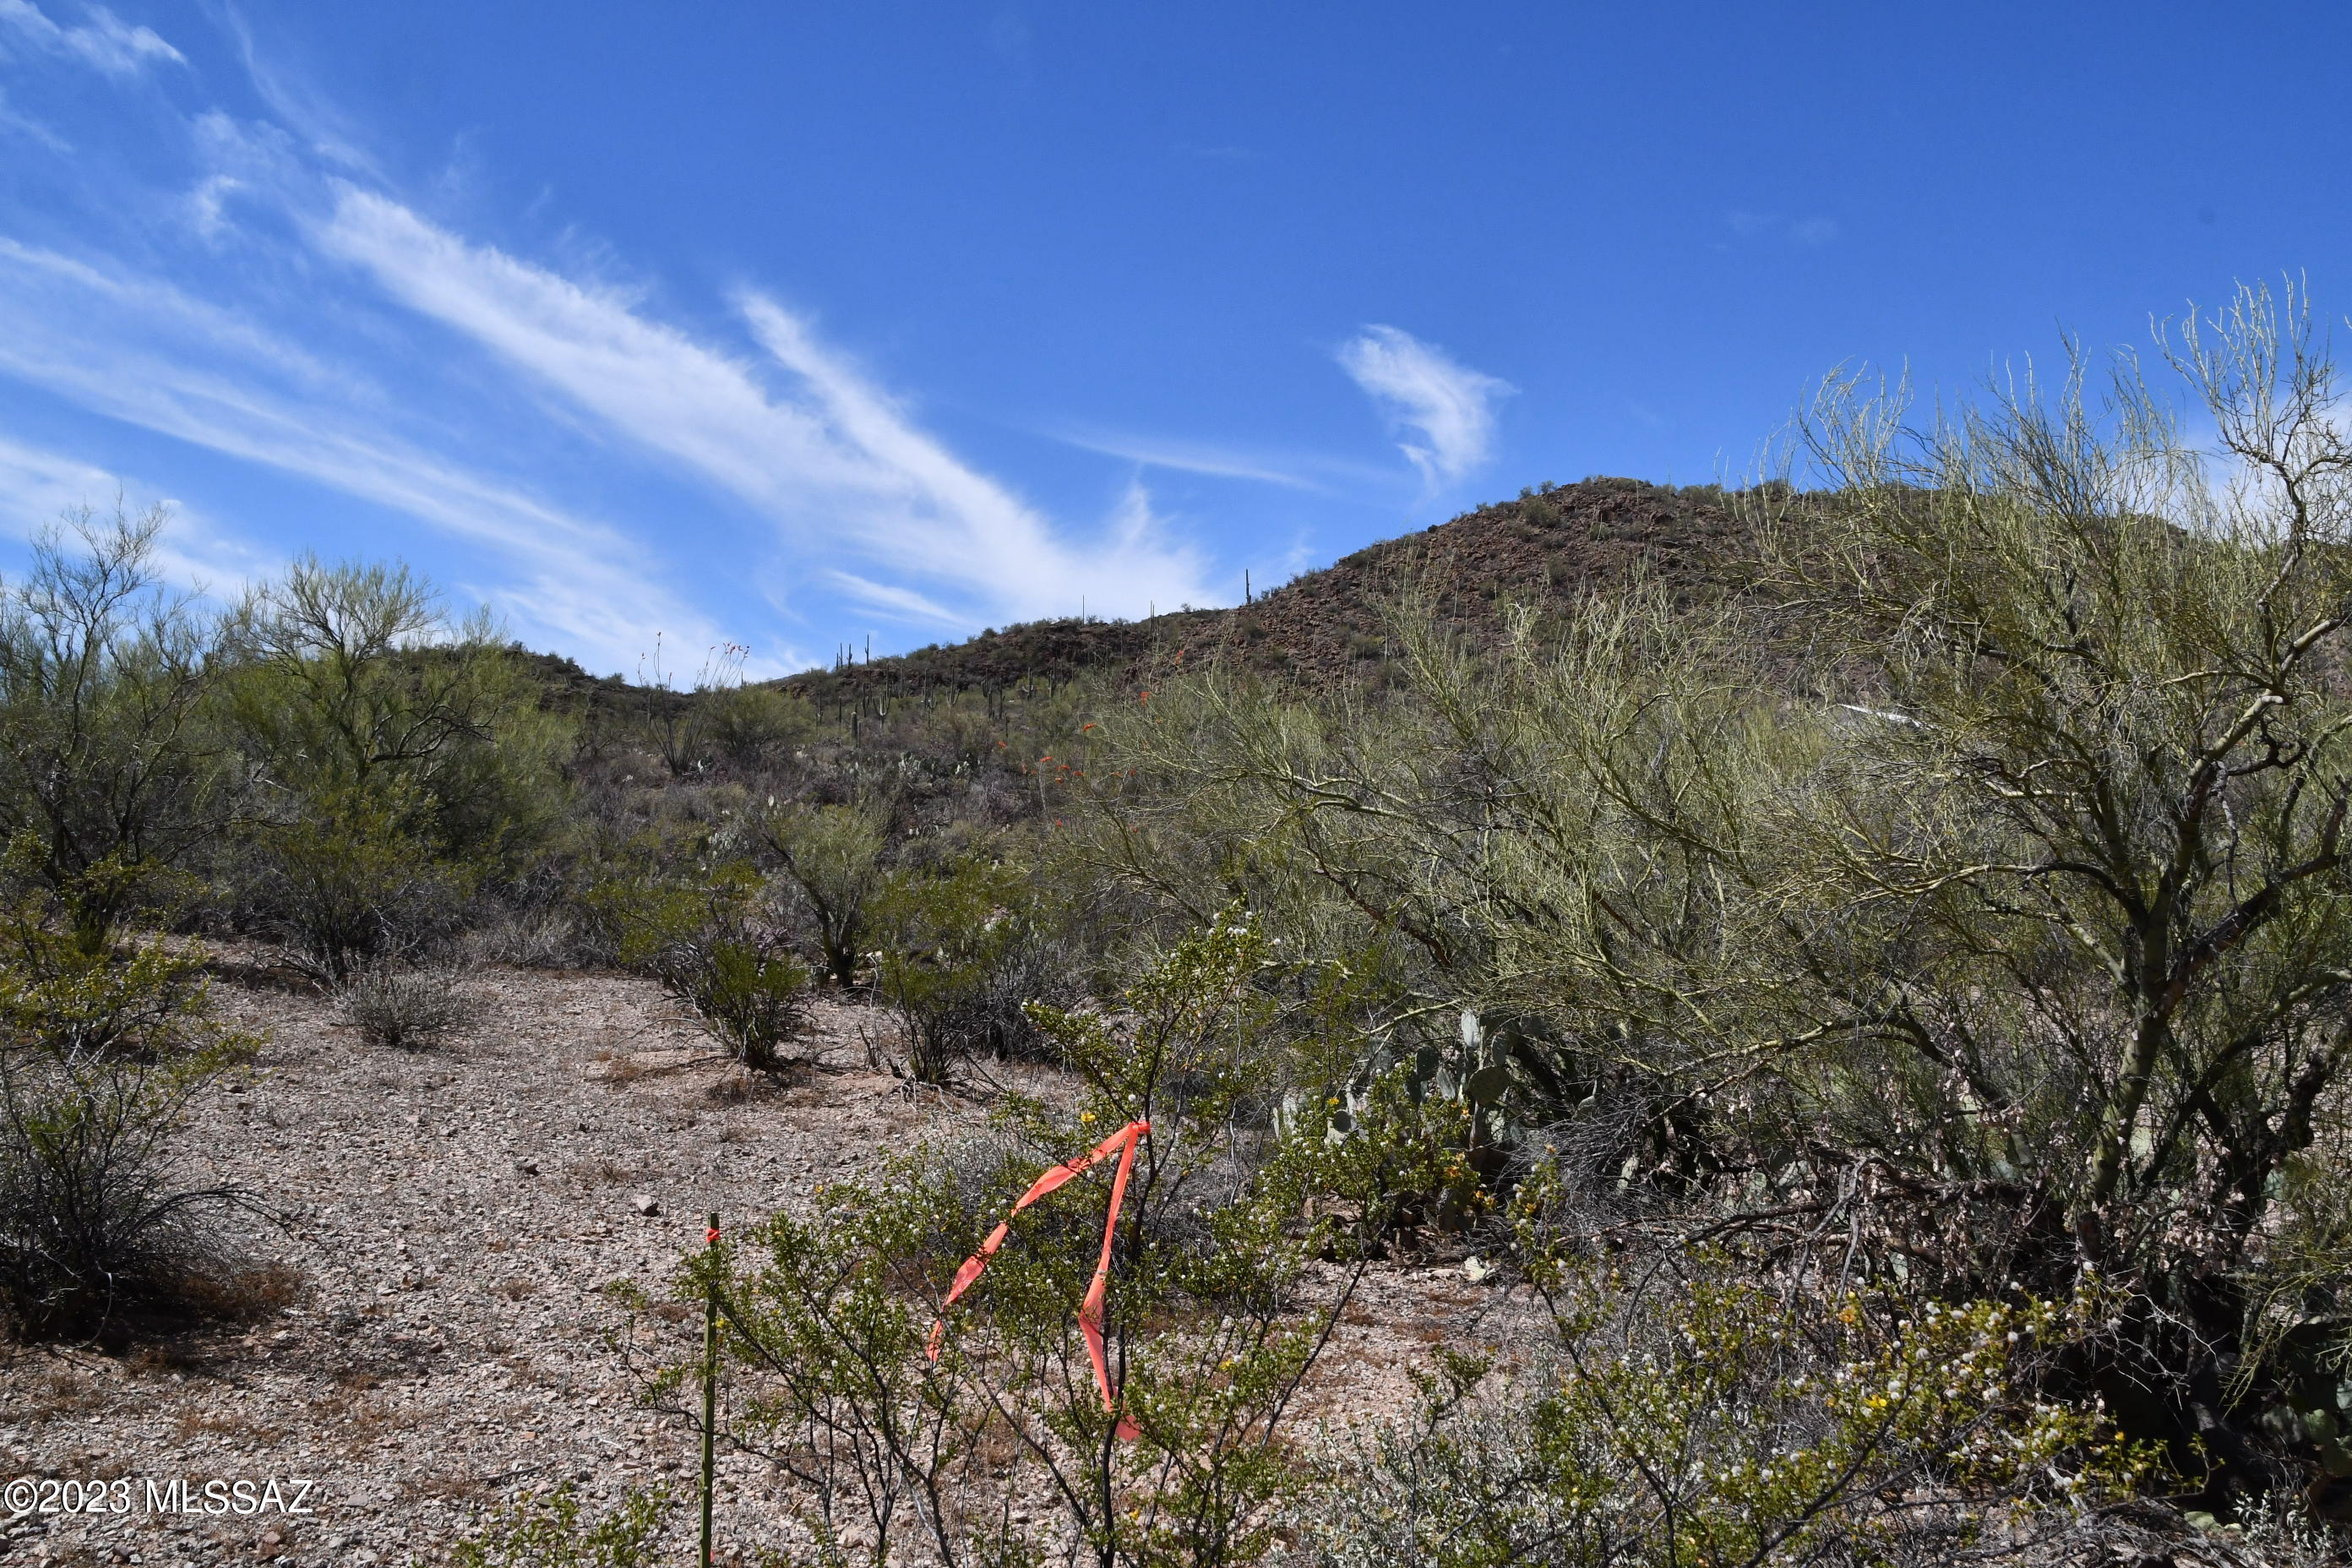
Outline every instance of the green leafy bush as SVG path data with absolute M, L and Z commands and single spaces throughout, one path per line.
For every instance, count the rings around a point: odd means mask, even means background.
M 2082 1506 L 2126 1493 L 2149 1472 L 2150 1456 L 2118 1441 L 2096 1409 L 2051 1399 L 2042 1387 L 2058 1355 L 2113 1308 L 2094 1290 L 2063 1305 L 2036 1300 L 1907 1303 L 1868 1292 L 1770 1289 L 1741 1262 L 1706 1256 L 1630 1270 L 1588 1264 L 1538 1271 L 1553 1315 L 1550 1348 L 1506 1370 L 1496 1353 L 1440 1351 L 1438 1370 L 1417 1377 L 1424 1399 L 1416 1421 L 1328 1446 L 1319 1465 L 1325 1490 L 1298 1517 L 1304 1563 L 1336 1568 L 1411 1563 L 1434 1568 L 1667 1568 L 1667 1564 L 1938 1562 L 2011 1545 L 2074 1524 Z
M 180 1049 L 191 1020 L 201 1014 L 204 961 L 193 952 L 152 942 L 91 949 L 75 929 L 73 889 L 60 895 L 50 888 L 41 868 L 41 847 L 21 835 L 0 858 L 0 1052 L 34 1049 L 69 1062 L 162 1059 Z
M 770 1458 L 809 1551 L 825 1562 L 984 1563 L 1074 1554 L 1108 1564 L 1206 1565 L 1258 1562 L 1273 1545 L 1273 1505 L 1298 1479 L 1284 1440 L 1299 1388 L 1354 1285 L 1354 1270 L 1318 1271 L 1316 1259 L 1352 1253 L 1348 1231 L 1332 1215 L 1304 1221 L 1307 1200 L 1351 1168 L 1334 1159 L 1321 1122 L 1278 1140 L 1245 1112 L 1276 1095 L 1284 1053 L 1275 1003 L 1261 992 L 1267 951 L 1239 923 L 1222 923 L 1181 943 L 1128 994 L 1129 1026 L 1039 1010 L 1087 1083 L 1076 1110 L 1016 1105 L 997 1137 L 963 1156 L 938 1148 L 898 1159 L 877 1181 L 826 1187 L 811 1214 L 781 1213 L 742 1237 L 697 1254 L 680 1283 L 683 1295 L 722 1299 L 732 1441 Z M 1044 1167 L 1149 1116 L 1117 1238 L 1104 1332 L 1119 1405 L 1104 1408 L 1076 1318 L 1100 1246 L 1108 1163 L 1018 1215 L 984 1279 L 951 1310 L 938 1362 L 925 1349 L 950 1275 Z M 1041 1492 L 1051 1500 L 1046 1521 L 1015 1521 L 1012 1500 Z M 696 1375 L 687 1364 L 663 1374 L 656 1394 L 675 1398 Z
M 698 1019 L 734 1058 L 753 1070 L 771 1071 L 783 1064 L 785 1044 L 800 1033 L 807 1021 L 812 973 L 785 949 L 761 919 L 763 888 L 755 868 L 740 860 L 699 868 L 693 879 L 641 871 L 614 875 L 593 885 L 582 903 L 618 961 L 653 975 L 670 994 L 692 1008 Z
M 757 829 L 813 928 L 824 971 L 838 986 L 853 985 L 866 960 L 886 871 L 884 856 L 888 823 L 887 812 L 870 805 L 811 805 L 798 803 L 771 807 L 760 819 Z
M 232 1186 L 184 1184 L 173 1147 L 191 1097 L 253 1047 L 254 1041 L 211 1020 L 194 958 L 144 947 L 129 954 L 89 957 L 68 936 L 51 932 L 46 943 L 26 941 L 37 923 L 17 912 L 16 951 L 0 963 L 0 1325 L 19 1337 L 103 1337 L 121 1332 L 126 1314 L 200 1304 L 236 1266 L 215 1229 L 226 1212 L 253 1205 Z
M 324 565 L 307 557 L 247 597 L 234 621 L 232 675 L 226 686 L 223 719 L 250 766 L 268 784 L 278 816 L 350 814 L 362 801 L 397 812 L 402 830 L 467 867 L 473 875 L 509 865 L 535 845 L 560 816 L 566 796 L 558 767 L 570 744 L 570 727 L 548 710 L 516 654 L 499 643 L 487 616 L 453 623 L 433 586 L 401 565 Z
M 341 787 L 295 802 L 292 816 L 257 824 L 249 832 L 237 878 L 236 908 L 241 923 L 278 938 L 295 964 L 322 982 L 340 986 L 371 963 L 412 957 L 455 933 L 478 879 L 472 870 L 446 859 L 416 822 L 423 805 L 413 791 L 389 784 L 373 792 Z
M 805 699 L 769 686 L 733 685 L 697 693 L 691 700 L 702 709 L 710 747 L 724 763 L 740 772 L 749 772 L 781 763 L 795 746 L 815 735 L 822 721 Z
M 163 588 L 152 563 L 163 511 L 99 524 L 86 509 L 72 521 L 82 548 L 75 552 L 54 532 L 37 539 L 28 576 L 0 593 L 0 835 L 37 847 L 31 868 L 65 907 L 65 928 L 85 953 L 102 952 L 122 922 L 143 906 L 157 875 L 194 861 L 224 820 L 233 791 L 224 752 L 204 721 L 222 661 L 221 624 Z
M 802 1032 L 807 1021 L 811 974 L 805 964 L 746 935 L 719 930 L 674 942 L 661 958 L 659 971 L 664 986 L 692 1007 L 699 1020 L 734 1058 L 753 1070 L 769 1071 L 782 1065 L 784 1046 Z
M 617 965 L 658 975 L 665 956 L 677 945 L 716 927 L 737 927 L 750 919 L 760 892 L 759 875 L 746 864 L 666 866 L 657 846 L 637 845 L 625 864 L 607 868 L 578 894 L 577 904 L 593 949 Z
M 1085 988 L 1074 953 L 1055 939 L 1035 888 L 1021 870 L 998 859 L 969 853 L 940 869 L 904 869 L 892 875 L 878 899 L 876 923 L 884 942 L 875 980 L 875 997 L 898 1019 L 908 1050 L 904 1070 L 916 1081 L 943 1085 L 964 1058 L 979 1056 L 1012 1058 L 1038 1056 L 1045 1039 L 1027 1009 L 1033 1002 L 1068 1007 L 1083 997 Z
M 522 1499 L 491 1515 L 478 1536 L 458 1543 L 451 1560 L 461 1568 L 651 1568 L 663 1559 L 663 1526 L 674 1505 L 667 1489 L 629 1492 L 613 1508 L 593 1520 L 584 1519 L 582 1501 L 569 1482 L 549 1492 Z

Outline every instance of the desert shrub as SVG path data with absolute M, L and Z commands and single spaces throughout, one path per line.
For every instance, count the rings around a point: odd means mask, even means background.
M 709 745 L 719 760 L 740 772 L 772 765 L 786 757 L 793 748 L 814 736 L 821 727 L 821 719 L 806 700 L 772 686 L 733 685 L 698 693 L 693 700 L 704 710 Z
M 575 969 L 610 957 L 576 910 L 557 902 L 528 906 L 502 900 L 491 903 L 465 933 L 460 951 L 469 962 L 531 969 Z
M 154 1060 L 175 1048 L 188 1009 L 202 992 L 202 960 L 150 944 L 95 959 L 82 956 L 67 940 L 50 963 L 37 966 L 17 960 L 0 966 L 0 1049 L 38 1047 L 68 1061 Z
M 741 787 L 725 782 L 677 784 L 659 780 L 641 784 L 606 771 L 576 795 L 581 809 L 567 838 L 516 890 L 527 893 L 518 906 L 567 910 L 581 921 L 583 943 L 604 963 L 630 968 L 644 967 L 671 936 L 692 928 L 719 905 L 747 913 L 757 908 L 766 919 L 774 913 L 753 856 L 758 847 L 751 798 Z
M 369 963 L 412 957 L 447 939 L 457 928 L 477 879 L 473 871 L 446 860 L 415 820 L 419 802 L 412 792 L 389 784 L 378 792 L 342 788 L 293 802 L 288 817 L 257 823 L 250 829 L 237 864 L 234 909 L 241 924 L 277 938 L 294 964 L 323 982 L 339 986 Z
M 745 861 L 689 855 L 653 833 L 624 847 L 624 855 L 597 868 L 575 901 L 590 943 L 614 964 L 658 976 L 666 958 L 676 947 L 714 931 L 739 931 L 757 921 L 763 889 L 757 869 Z
M 163 512 L 98 524 L 86 509 L 72 523 L 82 547 L 76 552 L 53 532 L 36 541 L 32 568 L 26 579 L 0 592 L 0 834 L 38 848 L 31 868 L 65 906 L 67 930 L 87 953 L 102 952 L 121 922 L 148 901 L 156 873 L 184 866 L 218 828 L 232 794 L 220 747 L 204 723 L 223 637 L 218 623 L 162 588 L 152 562 Z
M 1303 1539 L 1296 1562 L 1340 1568 L 1406 1563 L 1432 1568 L 1636 1568 L 1687 1563 L 1940 1563 L 1974 1553 L 1999 1554 L 2081 1525 L 2083 1508 L 2127 1491 L 2149 1468 L 2149 1455 L 2119 1443 L 2096 1410 L 2050 1400 L 2042 1391 L 2049 1368 L 2109 1308 L 2094 1290 L 2060 1304 L 2033 1300 L 1904 1302 L 1866 1291 L 1776 1289 L 1746 1263 L 1705 1254 L 1635 1271 L 1582 1262 L 1543 1279 L 1550 1331 L 1506 1372 L 1496 1353 L 1441 1350 L 1415 1419 L 1328 1445 L 1318 1465 L 1323 1489 L 1295 1519 Z
M 71 1062 L 38 1053 L 14 1051 L 0 1055 L 0 1317 L 12 1333 L 27 1338 L 106 1335 L 127 1310 L 173 1307 L 197 1292 L 203 1278 L 227 1267 L 214 1233 L 222 1214 L 244 1202 L 233 1188 L 180 1184 L 171 1146 L 190 1097 L 209 1074 L 190 1063 Z
M 1069 1555 L 1117 1565 L 1255 1563 L 1272 1544 L 1270 1507 L 1297 1474 L 1282 1443 L 1295 1398 L 1356 1278 L 1349 1267 L 1318 1271 L 1317 1258 L 1352 1256 L 1351 1232 L 1332 1215 L 1301 1221 L 1307 1200 L 1353 1168 L 1335 1159 L 1320 1121 L 1283 1141 L 1247 1127 L 1242 1107 L 1274 1093 L 1282 1054 L 1276 1004 L 1261 988 L 1267 949 L 1238 923 L 1223 923 L 1181 943 L 1126 995 L 1131 1024 L 1117 1028 L 1066 1014 L 1040 1019 L 1082 1066 L 1088 1088 L 1075 1109 L 1016 1106 L 978 1163 L 940 1150 L 900 1157 L 877 1181 L 825 1187 L 812 1214 L 780 1213 L 741 1238 L 698 1253 L 679 1285 L 690 1299 L 719 1293 L 731 1387 L 727 1437 L 771 1458 L 809 1550 L 825 1562 L 980 1563 Z M 1148 1115 L 1117 1240 L 1102 1332 L 1118 1404 L 1105 1409 L 1076 1313 L 1096 1268 L 1108 1163 L 1015 1217 L 987 1276 L 950 1311 L 936 1363 L 925 1351 L 950 1277 L 1043 1168 Z M 1012 1500 L 1042 1492 L 1051 1519 L 1015 1523 Z M 656 1384 L 664 1398 L 689 1386 L 695 1369 L 680 1365 Z
M 632 1491 L 595 1519 L 583 1519 L 583 1502 L 568 1482 L 551 1491 L 520 1499 L 488 1517 L 475 1538 L 458 1542 L 451 1559 L 461 1568 L 650 1568 L 662 1559 L 664 1523 L 675 1506 L 667 1490 Z
M 92 950 L 74 929 L 74 893 L 54 891 L 42 869 L 40 847 L 21 835 L 0 858 L 0 1050 L 37 1050 L 73 1063 L 118 1059 L 152 1061 L 180 1050 L 190 1019 L 201 1014 L 205 963 L 198 954 L 152 942 Z
M 749 649 L 731 642 L 709 649 L 688 691 L 678 690 L 663 635 L 656 633 L 654 650 L 640 661 L 639 684 L 646 696 L 641 713 L 640 734 L 645 746 L 658 758 L 672 779 L 706 773 L 714 758 L 714 721 L 732 696 L 741 689 L 741 666 Z
M 766 914 L 763 885 L 755 868 L 743 861 L 724 861 L 667 876 L 648 870 L 614 875 L 593 885 L 582 903 L 617 961 L 655 977 L 669 994 L 685 1003 L 730 1057 L 755 1070 L 772 1070 L 783 1063 L 783 1046 L 801 1032 L 807 1020 L 811 973 L 787 951 Z
M 278 817 L 348 814 L 362 801 L 398 813 L 401 829 L 477 874 L 509 867 L 537 845 L 561 816 L 567 795 L 558 768 L 570 745 L 570 727 L 543 706 L 539 687 L 485 616 L 452 622 L 433 587 L 403 566 L 323 565 L 307 558 L 248 596 L 232 623 L 232 670 L 224 687 L 223 720 L 250 767 L 269 784 Z
M 2228 1394 L 2253 1407 L 2256 1420 L 2273 1437 L 2315 1451 L 2321 1468 L 2341 1492 L 2352 1474 L 2352 1165 L 2339 1129 L 2332 1138 L 2290 1162 L 2282 1176 L 2276 1228 L 2258 1266 L 2247 1269 L 2242 1355 L 2227 1385 Z
M 471 1018 L 477 1009 L 474 999 L 460 988 L 461 973 L 452 966 L 415 967 L 379 962 L 352 970 L 335 990 L 337 1014 L 370 1045 L 386 1048 L 412 1048 L 434 1043 Z
M 1027 1007 L 1032 1002 L 1067 1007 L 1085 996 L 1077 959 L 1053 930 L 1052 912 L 1024 870 L 992 858 L 968 853 L 941 869 L 908 868 L 892 875 L 877 900 L 876 925 L 884 943 L 875 979 L 875 996 L 899 1022 L 909 1051 L 904 1070 L 918 1082 L 944 1084 L 961 1061 L 973 1056 L 1034 1057 L 1045 1042 Z
M 884 852 L 888 825 L 888 812 L 871 804 L 817 805 L 793 803 L 771 807 L 756 824 L 761 837 L 781 869 L 782 879 L 812 926 L 824 973 L 840 986 L 854 984 L 866 956 L 885 875 Z
M 985 972 L 978 965 L 893 949 L 884 951 L 876 979 L 876 997 L 898 1023 L 908 1052 L 904 1063 L 891 1062 L 892 1069 L 919 1083 L 943 1086 L 950 1082 L 958 1065 L 989 1037 L 999 1009 L 992 1006 Z
M 2339 1517 L 2331 1517 L 2315 1503 L 2315 1495 L 2278 1491 L 2246 1510 L 2241 1525 L 2225 1532 L 2244 1542 L 2246 1554 L 2267 1568 L 2330 1568 L 2352 1559 L 2352 1529 Z M 2201 1514 L 2186 1521 L 2201 1530 L 2222 1531 L 2218 1519 Z M 2162 1556 L 2162 1544 L 2151 1542 L 2156 1550 L 2143 1552 L 2142 1556 Z
M 1518 1144 L 1558 1147 L 1588 1200 L 1629 1211 L 1829 1212 L 1867 1172 L 1878 1205 L 1855 1237 L 1862 1279 L 1933 1284 L 1948 1300 L 2000 1298 L 2011 1279 L 2058 1299 L 2085 1265 L 2121 1285 L 2126 1331 L 2099 1345 L 2087 1373 L 2127 1431 L 2163 1442 L 2219 1513 L 2337 1458 L 2307 1436 L 2326 1333 L 2303 1328 L 2248 1371 L 2247 1323 L 2277 1309 L 2279 1205 L 2298 1168 L 2341 1180 L 2352 1038 L 2341 1026 L 2352 958 L 2345 754 L 2352 640 L 2352 466 L 2335 372 L 2301 302 L 2252 289 L 2164 345 L 2180 387 L 2218 433 L 2219 452 L 2199 451 L 2132 361 L 2095 391 L 2082 363 L 2056 387 L 2021 382 L 1925 426 L 1872 384 L 1837 382 L 1800 425 L 1817 489 L 1752 490 L 1747 590 L 1693 604 L 1644 585 L 1580 602 L 1557 629 L 1520 619 L 1499 647 L 1469 646 L 1408 602 L 1396 616 L 1410 700 L 1284 701 L 1204 679 L 1109 726 L 1141 776 L 1099 836 L 1106 869 L 1194 907 L 1234 886 L 1308 952 L 1380 945 L 1403 956 L 1391 1039 L 1421 1055 L 1412 1025 L 1464 1012 L 1533 1023 L 1495 1079 L 1494 1118 Z
M 798 960 L 741 930 L 720 926 L 674 941 L 657 961 L 663 986 L 692 1007 L 698 1020 L 735 1060 L 754 1070 L 772 1070 L 782 1064 L 784 1045 L 802 1032 L 807 1021 L 811 973 Z
M 20 1337 L 110 1335 L 121 1331 L 125 1313 L 188 1305 L 224 1294 L 209 1287 L 236 1262 L 217 1230 L 226 1212 L 252 1205 L 235 1188 L 184 1184 L 173 1146 L 192 1096 L 251 1048 L 253 1041 L 212 1021 L 193 959 L 144 949 L 131 955 L 89 960 L 68 936 L 58 935 L 53 950 L 75 960 L 39 973 L 14 958 L 0 965 L 0 1324 Z

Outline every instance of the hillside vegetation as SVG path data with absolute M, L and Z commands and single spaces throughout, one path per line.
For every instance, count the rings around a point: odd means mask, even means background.
M 169 1194 L 174 1108 L 240 1047 L 205 1014 L 201 939 L 262 944 L 288 981 L 335 994 L 384 1050 L 431 1037 L 465 964 L 628 969 L 658 979 L 753 1082 L 798 1072 L 813 996 L 863 997 L 894 1022 L 876 1070 L 987 1109 L 992 1133 L 929 1148 L 683 1266 L 684 1298 L 724 1301 L 731 1440 L 767 1457 L 814 1551 L 866 1561 L 1607 1564 L 2091 1561 L 2155 1533 L 2238 1526 L 2244 1552 L 2326 1562 L 2352 1505 L 2352 466 L 2329 364 L 2301 301 L 2252 291 L 2160 346 L 2176 383 L 2153 393 L 2133 363 L 2008 390 L 1923 425 L 1902 399 L 1833 382 L 1800 421 L 1788 479 L 1731 491 L 1604 479 L 1536 488 L 1224 609 L 1035 624 L 768 683 L 646 689 L 503 646 L 397 568 L 308 563 L 222 616 L 173 600 L 151 577 L 152 522 L 91 523 L 47 547 L 0 624 L 10 1030 L 0 1051 L 0 1317 L 17 1337 L 135 1337 L 156 1314 L 194 1310 L 253 1261 L 215 1240 L 237 1193 Z M 1432 1346 L 1412 1419 L 1316 1443 L 1297 1413 L 1368 1271 L 1437 1262 L 1525 1310 L 1494 1343 Z M 1085 1319 L 1103 1199 L 1034 1210 L 934 1340 L 950 1279 L 1042 1168 L 1141 1121 L 1105 1318 Z M 500 1523 L 473 1560 L 530 1562 L 591 1528 L 555 1501 Z M 2175 393 L 2220 431 L 2218 458 L 2183 443 Z M 47 1243 L 62 1206 L 105 1217 L 68 1251 Z M 1017 1528 L 1005 1499 L 1025 1486 L 1056 1500 Z
M 937 700 L 951 694 L 980 693 L 996 703 L 1092 677 L 1134 691 L 1186 668 L 1214 664 L 1281 678 L 1382 679 L 1400 646 L 1384 631 L 1395 596 L 1409 584 L 1429 595 L 1428 608 L 1444 622 L 1493 640 L 1510 606 L 1559 607 L 1584 595 L 1640 580 L 1666 585 L 1679 597 L 1718 595 L 1733 587 L 1748 551 L 1734 499 L 1714 486 L 1675 489 L 1627 479 L 1595 478 L 1570 486 L 1545 485 L 1417 533 L 1376 543 L 1230 609 L 1171 611 L 1138 623 L 1064 618 L 992 629 L 969 641 L 793 676 L 777 684 L 828 711 Z

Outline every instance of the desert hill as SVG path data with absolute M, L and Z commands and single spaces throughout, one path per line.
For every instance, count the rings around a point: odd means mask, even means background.
M 1262 673 L 1318 679 L 1373 674 L 1391 651 L 1379 634 L 1381 603 L 1408 581 L 1423 585 L 1439 616 L 1473 632 L 1490 625 L 1501 605 L 1559 602 L 1643 575 L 1679 594 L 1698 594 L 1722 584 L 1740 550 L 1740 528 L 1718 487 L 1664 487 L 1623 478 L 1592 478 L 1573 485 L 1540 487 L 1410 534 L 1375 543 L 1234 608 L 1173 611 L 1138 623 L 1062 617 L 990 630 L 963 642 L 794 675 L 777 684 L 826 710 L 976 691 L 995 699 L 1064 684 L 1082 672 L 1109 670 L 1139 684 L 1174 666 L 1228 659 Z

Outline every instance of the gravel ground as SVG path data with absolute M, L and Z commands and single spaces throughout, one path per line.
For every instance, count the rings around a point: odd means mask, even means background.
M 434 1563 L 500 1497 L 571 1479 L 591 1500 L 665 1477 L 689 1479 L 697 1445 L 691 1427 L 635 1403 L 623 1315 L 597 1289 L 621 1279 L 657 1290 L 701 1237 L 705 1212 L 748 1220 L 865 1168 L 962 1108 L 912 1105 L 890 1077 L 868 1069 L 863 1038 L 880 1020 L 860 1007 L 821 1005 L 810 1071 L 755 1096 L 657 988 L 633 977 L 499 970 L 475 977 L 479 1016 L 440 1048 L 397 1052 L 367 1048 L 321 999 L 250 984 L 215 987 L 223 1015 L 268 1034 L 257 1060 L 206 1097 L 190 1131 L 199 1164 L 268 1198 L 287 1224 L 255 1239 L 297 1276 L 282 1305 L 249 1325 L 207 1331 L 114 1357 L 82 1352 L 0 1351 L 0 1477 L 108 1483 L 99 1506 L 129 1512 L 0 1514 L 0 1561 L 11 1563 Z M 1393 1404 L 1429 1344 L 1475 1336 L 1496 1295 L 1442 1270 L 1368 1279 L 1337 1335 L 1313 1413 L 1338 1419 Z M 748 1459 L 727 1461 L 721 1537 L 739 1543 L 775 1539 L 765 1476 Z M 259 1513 L 202 1512 L 205 1483 L 251 1481 Z

